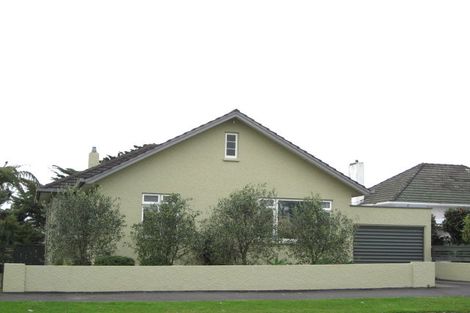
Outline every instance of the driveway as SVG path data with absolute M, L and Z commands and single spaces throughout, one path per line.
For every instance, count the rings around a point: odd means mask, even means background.
M 424 288 L 376 289 L 346 290 L 297 291 L 223 292 L 136 292 L 82 293 L 0 293 L 0 301 L 101 301 L 108 302 L 127 301 L 210 301 L 233 300 L 289 300 L 312 299 L 358 298 L 414 297 L 460 296 L 470 296 L 470 283 L 465 282 L 445 281 L 436 281 L 436 288 Z

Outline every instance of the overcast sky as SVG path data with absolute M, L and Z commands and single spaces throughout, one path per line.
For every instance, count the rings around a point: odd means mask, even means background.
M 50 180 L 52 164 L 84 170 L 91 146 L 97 146 L 101 156 L 129 149 L 134 145 L 162 142 L 237 108 L 347 175 L 349 163 L 357 159 L 365 162 L 365 183 L 368 187 L 421 162 L 432 162 L 470 165 L 469 119 L 470 85 L 470 1 L 220 1 L 62 1 L 0 1 L 0 119 L 2 135 L 0 150 L 0 166 L 6 161 L 32 171 L 44 184 Z

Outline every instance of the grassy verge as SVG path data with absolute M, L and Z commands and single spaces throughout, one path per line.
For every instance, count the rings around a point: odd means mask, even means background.
M 5 313 L 77 313 L 81 312 L 98 313 L 105 313 L 137 312 L 141 313 L 166 312 L 176 313 L 215 312 L 227 313 L 238 312 L 272 312 L 277 313 L 284 312 L 295 313 L 300 312 L 345 313 L 366 312 L 370 313 L 405 312 L 470 312 L 470 298 L 460 297 L 435 297 L 433 298 L 403 298 L 381 299 L 337 299 L 333 300 L 263 301 L 231 301 L 209 302 L 4 302 L 0 303 L 0 312 Z

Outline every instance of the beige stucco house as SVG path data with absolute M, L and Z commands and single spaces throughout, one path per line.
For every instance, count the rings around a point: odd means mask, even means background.
M 90 156 L 91 168 L 44 186 L 39 191 L 43 194 L 54 193 L 65 187 L 99 185 L 104 193 L 119 199 L 121 209 L 127 220 L 127 241 L 129 241 L 130 226 L 141 221 L 146 207 L 151 204 L 160 202 L 167 193 L 179 193 L 185 198 L 191 198 L 190 206 L 206 217 L 219 199 L 247 184 L 259 184 L 266 183 L 269 188 L 274 188 L 278 197 L 273 208 L 274 219 L 280 217 L 293 203 L 313 194 L 318 194 L 323 200 L 325 210 L 338 210 L 352 218 L 359 227 L 355 240 L 354 257 L 356 262 L 407 262 L 413 260 L 430 260 L 430 228 L 431 214 L 430 209 L 368 206 L 351 206 L 351 198 L 369 194 L 368 189 L 239 111 L 235 110 L 227 114 L 161 144 L 149 144 L 110 160 L 99 163 L 97 154 L 93 150 Z M 131 248 L 122 243 L 117 254 L 135 256 Z

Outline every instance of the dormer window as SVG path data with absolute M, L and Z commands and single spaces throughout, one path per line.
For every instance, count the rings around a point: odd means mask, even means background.
M 228 159 L 236 159 L 238 156 L 238 134 L 236 133 L 226 133 L 225 136 L 225 158 Z

